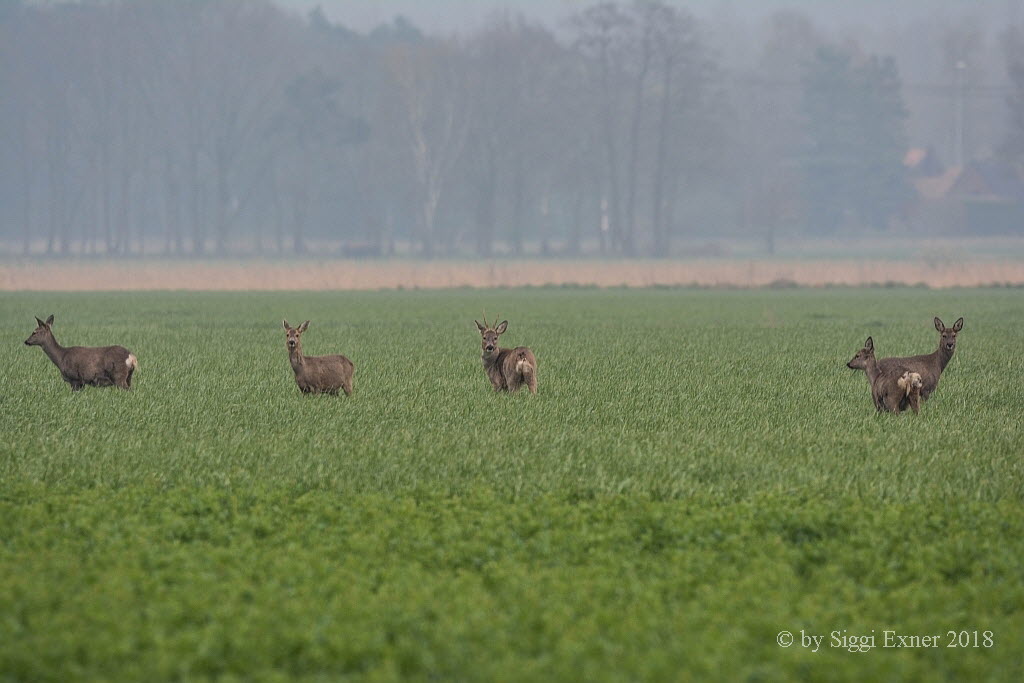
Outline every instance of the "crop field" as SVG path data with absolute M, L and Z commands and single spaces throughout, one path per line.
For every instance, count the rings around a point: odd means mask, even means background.
M 527 288 L 499 290 L 246 293 L 3 293 L 0 305 L 0 681 L 135 680 L 1024 680 L 1020 649 L 1024 626 L 1024 297 L 1021 290 L 844 289 L 727 291 Z M 879 357 L 931 352 L 938 343 L 931 318 L 966 318 L 953 360 L 920 415 L 876 415 L 864 374 L 844 365 L 871 334 Z M 90 388 L 73 394 L 40 349 L 22 345 L 40 318 L 54 313 L 54 336 L 64 345 L 124 344 L 140 359 L 132 391 Z M 529 345 L 538 357 L 539 394 L 494 394 L 482 370 L 476 325 L 484 308 L 489 319 L 510 321 L 503 345 Z M 289 366 L 282 321 L 312 321 L 302 340 L 306 354 L 344 353 L 355 362 L 355 394 L 351 398 L 300 395 Z M 886 647 L 886 633 L 937 637 L 935 646 Z M 824 636 L 817 651 L 802 638 Z

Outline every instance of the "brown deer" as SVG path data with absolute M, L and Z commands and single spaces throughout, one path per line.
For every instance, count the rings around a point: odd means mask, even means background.
M 962 329 L 964 320 L 961 316 L 951 328 L 947 328 L 939 318 L 935 317 L 933 323 L 940 335 L 938 347 L 933 353 L 907 357 L 895 357 L 885 358 L 878 361 L 879 372 L 888 379 L 898 379 L 905 372 L 917 372 L 921 377 L 920 399 L 927 400 L 930 394 L 936 390 L 941 374 L 952 358 L 955 350 L 957 335 Z
M 874 354 L 873 339 L 869 336 L 864 345 L 847 364 L 847 368 L 864 370 L 871 388 L 872 399 L 877 411 L 881 412 L 888 409 L 895 413 L 899 413 L 906 396 L 903 388 L 899 386 L 895 379 L 889 381 L 880 370 Z
M 289 357 L 297 385 L 303 393 L 325 393 L 337 395 L 339 389 L 343 389 L 346 395 L 351 395 L 353 390 L 354 364 L 343 355 L 305 356 L 302 351 L 300 336 L 307 330 L 309 323 L 308 319 L 297 328 L 292 328 L 285 319 L 283 325 L 286 332 L 286 345 L 289 351 Z
M 919 414 L 920 405 L 921 389 L 923 385 L 922 379 L 920 374 L 916 372 L 906 371 L 897 381 L 898 386 L 904 390 L 907 401 L 915 414 Z
M 41 347 L 44 352 L 58 368 L 64 381 L 68 383 L 72 391 L 80 391 L 85 385 L 98 386 L 116 386 L 125 390 L 130 390 L 133 373 L 138 367 L 137 357 L 122 346 L 90 347 L 62 347 L 56 340 L 52 332 L 54 316 L 50 315 L 45 322 L 36 317 L 37 327 L 24 343 L 29 346 L 36 345 Z
M 516 392 L 521 386 L 526 385 L 532 395 L 537 393 L 537 379 L 536 375 L 537 361 L 532 351 L 527 347 L 517 347 L 510 349 L 499 348 L 498 337 L 506 331 L 508 324 L 507 320 L 493 327 L 488 324 L 484 315 L 484 324 L 474 320 L 482 337 L 482 360 L 485 371 L 495 391 Z

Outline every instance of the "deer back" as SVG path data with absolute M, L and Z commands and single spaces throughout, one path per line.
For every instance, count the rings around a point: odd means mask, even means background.
M 336 389 L 351 381 L 354 371 L 354 364 L 345 356 L 338 354 L 321 356 L 306 356 L 302 365 L 296 372 L 296 378 L 300 385 L 304 384 L 312 389 L 323 391 Z

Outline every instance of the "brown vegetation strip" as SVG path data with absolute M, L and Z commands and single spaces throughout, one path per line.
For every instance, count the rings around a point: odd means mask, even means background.
M 996 285 L 1024 285 L 1024 261 L 975 261 L 934 264 L 919 262 L 868 261 L 762 261 L 752 260 L 676 261 L 503 261 L 489 262 L 339 261 L 171 262 L 70 262 L 48 261 L 0 264 L 0 291 L 42 290 L 47 291 L 232 290 L 324 290 L 431 289 L 469 287 L 507 287 L 557 285 L 650 287 L 686 285 L 745 288 L 778 285 L 806 286 L 904 284 L 939 288 Z

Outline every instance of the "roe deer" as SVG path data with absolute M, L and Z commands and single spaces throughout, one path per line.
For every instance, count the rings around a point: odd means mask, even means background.
M 921 390 L 923 383 L 920 373 L 907 371 L 898 379 L 897 383 L 900 388 L 904 390 L 907 399 L 915 414 L 919 413 Z
M 307 330 L 309 323 L 308 319 L 297 328 L 292 328 L 285 319 L 283 325 L 286 332 L 286 342 L 292 367 L 297 385 L 303 393 L 325 393 L 337 395 L 339 389 L 343 389 L 346 395 L 351 395 L 353 390 L 354 364 L 343 355 L 305 356 L 302 351 L 300 336 Z
M 537 379 L 536 375 L 537 361 L 532 351 L 527 347 L 516 347 L 512 349 L 501 349 L 498 344 L 498 337 L 506 331 L 508 324 L 507 319 L 494 327 L 489 326 L 484 315 L 484 324 L 474 320 L 482 336 L 482 360 L 485 371 L 495 391 L 503 391 L 516 392 L 524 383 L 532 394 L 537 394 Z
M 881 412 L 887 408 L 895 413 L 899 413 L 906 396 L 904 390 L 898 385 L 895 379 L 891 381 L 881 373 L 875 358 L 872 337 L 868 337 L 864 345 L 847 364 L 848 368 L 864 370 L 871 388 L 872 399 L 877 411 Z
M 921 400 L 927 400 L 929 396 L 937 387 L 941 375 L 953 356 L 955 350 L 957 335 L 962 329 L 964 320 L 961 316 L 951 328 L 947 328 L 939 318 L 935 317 L 933 323 L 940 335 L 938 347 L 933 353 L 907 357 L 896 357 L 884 358 L 878 361 L 879 372 L 887 378 L 899 379 L 905 371 L 920 373 L 922 383 L 920 394 Z
M 62 347 L 53 336 L 52 327 L 54 316 L 50 315 L 45 322 L 36 317 L 37 327 L 29 338 L 25 340 L 24 344 L 41 346 L 43 351 L 58 368 L 64 381 L 68 383 L 72 391 L 80 391 L 85 385 L 98 386 L 116 386 L 125 390 L 130 390 L 132 375 L 139 365 L 136 356 L 122 346 L 90 347 Z

